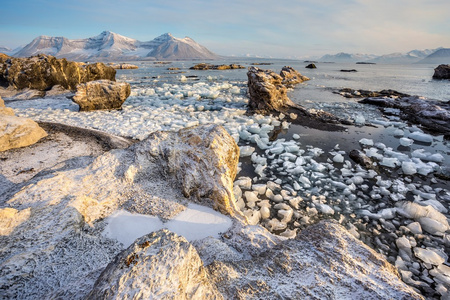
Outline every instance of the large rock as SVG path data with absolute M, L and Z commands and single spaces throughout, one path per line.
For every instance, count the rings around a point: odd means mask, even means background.
M 23 89 L 27 88 L 39 90 L 49 90 L 55 85 L 60 85 L 66 89 L 75 90 L 77 84 L 95 80 L 105 79 L 114 81 L 116 71 L 111 67 L 109 67 L 102 63 L 87 64 L 68 61 L 65 59 L 56 59 L 55 57 L 47 55 L 40 55 L 27 58 L 0 58 L 0 86 L 7 87 L 11 86 L 16 89 Z
M 141 237 L 128 248 L 116 256 L 99 277 L 93 289 L 88 296 L 89 299 L 208 299 L 222 299 L 221 295 L 210 282 L 202 262 L 196 250 L 186 239 L 166 230 L 161 230 Z
M 434 73 L 433 78 L 436 79 L 450 79 L 450 66 L 449 64 L 445 65 L 446 64 L 442 64 L 440 65 L 434 69 Z
M 19 117 L 12 115 L 5 114 L 1 114 L 1 107 L 0 109 L 0 151 L 5 151 L 10 149 L 23 147 L 31 145 L 35 143 L 48 134 L 37 124 L 37 123 L 30 119 Z
M 395 267 L 388 263 L 383 257 L 355 238 L 341 226 L 332 221 L 323 221 L 311 226 L 301 232 L 296 238 L 282 242 L 268 250 L 255 256 L 251 259 L 238 261 L 227 260 L 213 262 L 208 268 L 211 278 L 225 298 L 234 299 L 424 299 L 421 295 L 417 294 L 414 290 L 402 282 Z
M 263 70 L 253 66 L 249 68 L 247 75 L 248 77 L 248 84 L 249 100 L 248 106 L 249 110 L 259 113 L 267 113 L 276 111 L 280 111 L 289 107 L 296 106 L 287 96 L 287 89 L 283 82 L 283 78 L 279 75 L 269 70 Z
M 131 93 L 131 89 L 129 83 L 123 82 L 117 82 L 106 80 L 96 80 L 77 85 L 77 89 L 73 101 L 80 106 L 80 111 L 104 110 L 119 109 Z
M 280 75 L 283 79 L 282 83 L 285 85 L 294 85 L 300 83 L 304 81 L 310 80 L 308 77 L 301 75 L 298 71 L 293 68 L 289 66 L 284 66 L 281 71 Z
M 186 197 L 193 197 L 198 200 L 209 199 L 215 208 L 223 213 L 233 215 L 236 211 L 233 189 L 233 182 L 237 172 L 237 166 L 239 159 L 239 148 L 234 140 L 223 127 L 212 125 L 207 125 L 192 129 L 183 129 L 176 133 L 170 132 L 156 132 L 150 135 L 144 142 L 136 144 L 134 151 L 141 156 L 139 160 L 141 165 L 150 160 L 160 166 L 160 171 L 167 176 L 174 177 Z

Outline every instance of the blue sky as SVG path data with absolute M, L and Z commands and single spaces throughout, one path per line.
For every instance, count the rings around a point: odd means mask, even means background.
M 450 0 L 344 0 L 340 1 L 324 0 L 279 0 L 275 1 L 263 0 L 246 1 L 228 0 L 149 1 L 139 0 L 83 0 L 79 1 L 43 0 L 4 0 L 2 4 L 0 23 L 0 46 L 7 46 L 11 48 L 26 44 L 39 35 L 64 36 L 71 39 L 95 36 L 106 29 L 142 41 L 147 41 L 169 31 L 176 37 L 188 36 L 220 55 L 242 55 L 249 54 L 270 57 L 280 57 L 303 58 L 341 52 L 380 54 L 438 47 L 450 47 Z

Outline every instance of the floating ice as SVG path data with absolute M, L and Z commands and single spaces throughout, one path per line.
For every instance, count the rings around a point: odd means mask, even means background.
M 420 131 L 415 131 L 417 132 L 413 132 L 408 136 L 409 138 L 419 142 L 427 143 L 431 143 L 433 142 L 433 138 L 431 135 L 419 132 Z
M 359 143 L 362 145 L 367 146 L 373 146 L 374 144 L 373 140 L 365 138 L 364 138 L 360 140 L 359 139 Z
M 412 145 L 414 141 L 414 140 L 408 138 L 402 137 L 404 138 L 400 138 L 400 144 L 405 147 L 408 147 Z
M 445 262 L 445 258 L 443 257 L 437 252 L 432 249 L 426 249 L 415 247 L 413 250 L 416 257 L 423 261 L 423 262 L 428 263 L 434 265 L 439 265 Z
M 404 174 L 407 175 L 412 175 L 416 173 L 417 173 L 416 164 L 413 162 L 402 162 L 402 163 L 401 167 Z
M 255 148 L 250 146 L 241 146 L 240 149 L 240 157 L 247 157 L 252 155 L 255 150 Z

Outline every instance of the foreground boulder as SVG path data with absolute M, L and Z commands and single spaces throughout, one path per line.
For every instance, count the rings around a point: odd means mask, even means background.
M 16 89 L 22 89 L 29 88 L 43 91 L 51 89 L 55 85 L 60 85 L 66 89 L 74 90 L 78 84 L 94 80 L 105 79 L 114 81 L 116 72 L 113 68 L 101 63 L 87 64 L 68 61 L 65 59 L 58 59 L 52 56 L 40 54 L 42 55 L 35 56 L 28 58 L 0 58 L 0 86 L 7 87 L 12 87 Z
M 11 149 L 17 148 L 24 147 L 34 144 L 42 138 L 47 136 L 47 134 L 37 123 L 30 119 L 14 116 L 12 110 L 7 108 L 0 108 L 0 151 L 5 151 Z
M 300 73 L 293 68 L 289 66 L 284 66 L 281 71 L 280 75 L 283 79 L 282 83 L 285 85 L 293 85 L 309 80 L 309 78 L 300 74 Z
M 97 80 L 84 83 L 78 85 L 76 93 L 72 100 L 80 106 L 80 111 L 105 110 L 120 109 L 125 100 L 127 99 L 131 92 L 131 88 L 128 82 L 117 82 L 106 80 Z
M 296 238 L 282 242 L 268 250 L 259 254 L 251 259 L 238 261 L 216 261 L 208 266 L 210 277 L 219 290 L 226 298 L 233 299 L 381 299 L 422 299 L 424 298 L 400 280 L 397 270 L 380 255 L 358 240 L 341 226 L 332 221 L 323 221 L 311 226 L 301 232 Z
M 99 277 L 93 289 L 88 296 L 89 299 L 217 299 L 222 299 L 221 295 L 210 282 L 202 262 L 195 248 L 184 238 L 164 229 L 144 236 L 135 241 L 131 246 L 116 256 Z
M 434 69 L 434 73 L 433 78 L 436 79 L 450 79 L 450 65 L 448 64 L 446 65 L 442 64 L 440 65 Z

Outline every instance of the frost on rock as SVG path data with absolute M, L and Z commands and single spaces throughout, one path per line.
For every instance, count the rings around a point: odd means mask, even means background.
M 228 213 L 234 213 L 233 179 L 237 168 L 239 149 L 231 137 L 222 127 L 210 125 L 182 131 L 178 134 L 159 133 L 124 150 L 113 150 L 97 157 L 89 166 L 56 172 L 51 176 L 38 177 L 26 185 L 5 203 L 12 209 L 2 210 L 1 221 L 9 235 L 0 236 L 0 289 L 6 298 L 36 298 L 50 297 L 72 299 L 83 298 L 90 289 L 101 271 L 121 249 L 120 243 L 102 235 L 105 219 L 119 209 L 156 216 L 164 220 L 171 219 L 186 208 L 187 201 L 182 193 L 218 202 L 203 201 Z
M 166 230 L 160 230 L 144 236 L 138 239 L 129 247 L 116 256 L 112 262 L 107 266 L 98 279 L 93 289 L 87 297 L 91 299 L 133 299 L 137 298 L 148 299 L 222 299 L 221 295 L 209 281 L 203 263 L 194 247 L 184 238 Z
M 252 259 L 234 262 L 230 261 L 215 261 L 207 267 L 213 282 L 224 296 L 231 299 L 240 298 L 263 299 L 307 299 L 311 298 L 320 299 L 334 298 L 339 299 L 424 299 L 401 280 L 395 268 L 374 251 L 355 238 L 342 227 L 331 221 L 323 221 L 302 231 L 296 238 L 281 242 L 276 246 L 261 253 Z

